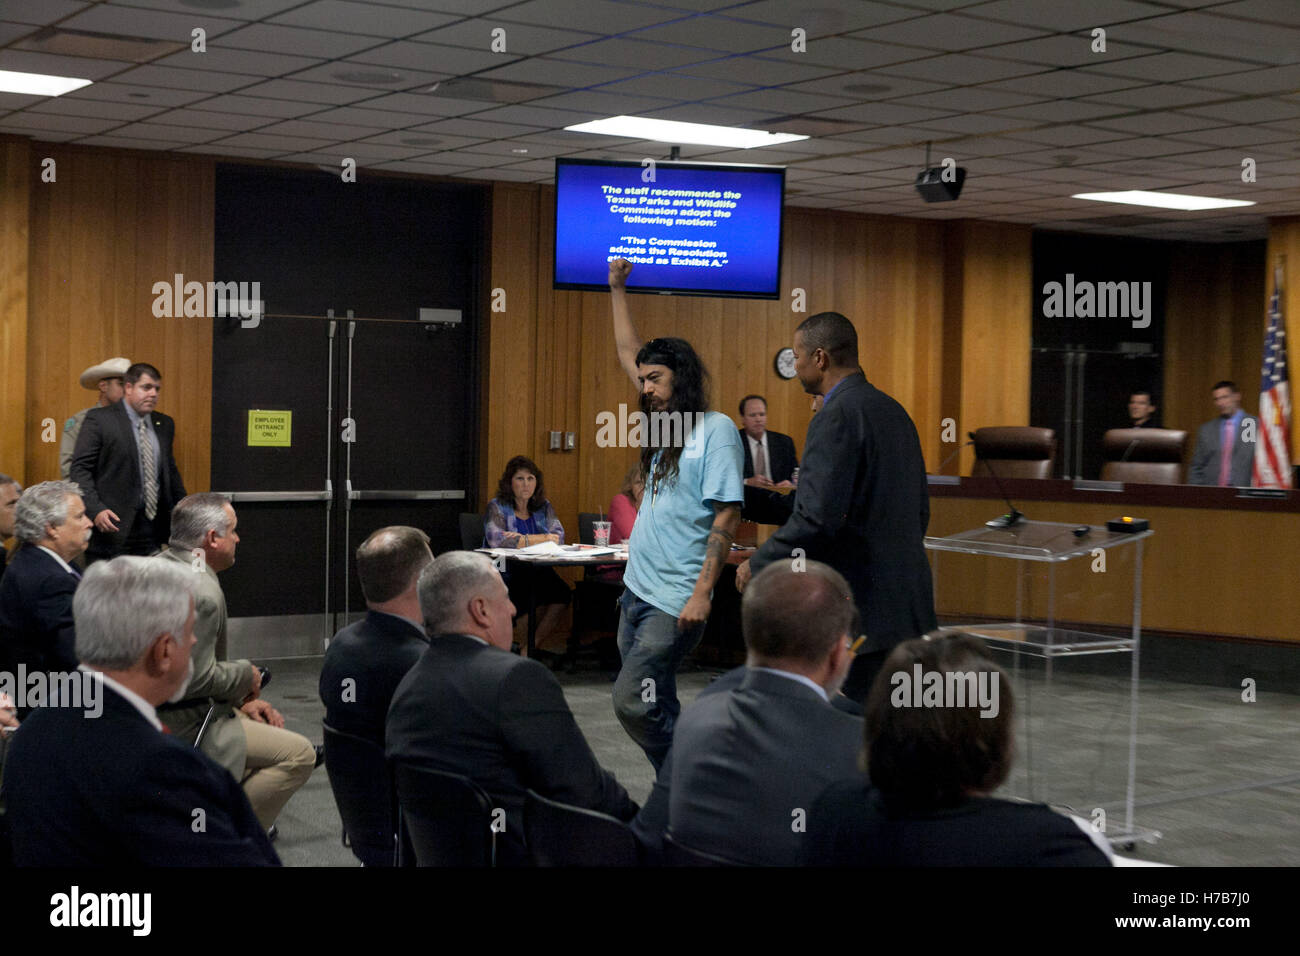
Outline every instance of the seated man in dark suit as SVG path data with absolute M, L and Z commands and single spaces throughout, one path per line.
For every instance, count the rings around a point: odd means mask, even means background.
M 1130 394 L 1128 402 L 1128 413 L 1131 423 L 1121 427 L 1136 428 L 1160 428 L 1159 422 L 1156 415 L 1157 407 L 1154 403 L 1151 392 L 1144 390 L 1137 390 Z
M 470 777 L 506 812 L 506 823 L 497 857 L 500 865 L 521 865 L 527 861 L 521 813 L 527 788 L 552 799 L 631 820 L 638 808 L 612 774 L 602 769 L 573 718 L 556 677 L 540 662 L 511 654 L 513 606 L 502 578 L 485 555 L 453 550 L 434 560 L 421 575 L 417 589 L 430 645 L 399 685 L 388 713 L 385 750 L 388 758 Z
M 89 562 L 125 553 L 148 556 L 169 539 L 171 510 L 187 493 L 173 456 L 175 425 L 173 418 L 155 410 L 161 388 L 161 373 L 149 363 L 135 363 L 124 374 L 124 397 L 120 402 L 88 410 L 78 435 L 70 469 L 71 479 L 79 484 L 96 531 L 87 555 Z
M 318 692 L 325 707 L 325 724 L 333 729 L 371 740 L 382 749 L 388 709 L 397 686 L 428 646 L 417 589 L 420 573 L 434 560 L 425 533 L 411 526 L 384 527 L 371 534 L 356 551 L 356 568 L 368 609 L 366 618 L 340 630 L 328 644 L 321 672 Z
M 279 862 L 235 779 L 209 758 L 166 733 L 154 709 L 164 701 L 181 699 L 192 672 L 194 609 L 189 571 L 171 564 L 135 557 L 124 557 L 90 567 L 75 596 L 76 652 L 91 679 L 85 680 L 96 700 L 35 709 L 13 736 L 5 776 L 7 815 L 12 832 L 15 863 L 21 866 L 88 867 L 275 865 Z
M 75 483 L 53 480 L 32 486 L 18 500 L 15 513 L 15 534 L 23 542 L 0 582 L 0 669 L 13 673 L 21 663 L 28 671 L 68 671 L 76 669 L 72 600 L 81 575 L 70 563 L 86 550 L 91 525 Z
M 23 489 L 16 479 L 0 472 L 0 579 L 2 579 L 6 566 L 8 554 L 4 544 L 15 534 L 16 504 Z
M 766 426 L 766 401 L 761 395 L 748 395 L 740 401 L 739 410 L 742 422 L 741 441 L 744 451 L 744 473 L 745 497 L 741 520 L 780 525 L 788 520 L 792 512 L 792 492 L 795 486 L 794 474 L 798 461 L 793 440 L 787 435 L 768 430 Z
M 685 711 L 675 729 L 672 747 L 648 803 L 634 823 L 634 830 L 652 855 L 660 848 L 665 828 L 681 845 L 746 864 L 792 866 L 801 862 L 808 807 L 831 782 L 860 779 L 858 760 L 863 721 L 833 708 L 828 701 L 846 677 L 851 659 L 849 643 L 856 612 L 848 582 L 829 566 L 811 560 L 797 570 L 794 562 L 784 559 L 766 567 L 747 587 L 742 606 L 743 628 L 748 651 L 747 669 L 734 691 L 703 694 Z
M 815 800 L 808 817 L 806 864 L 850 866 L 1109 866 L 1112 855 L 1107 843 L 1089 824 L 1040 804 L 998 799 L 991 796 L 1009 776 L 1013 757 L 1014 702 L 1008 677 L 989 657 L 980 640 L 961 634 L 909 640 L 894 648 L 871 687 L 866 708 L 864 761 L 869 775 L 833 784 Z

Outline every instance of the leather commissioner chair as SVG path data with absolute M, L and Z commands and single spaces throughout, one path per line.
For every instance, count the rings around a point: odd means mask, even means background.
M 1024 426 L 996 426 L 977 429 L 974 434 L 976 461 L 971 473 L 972 477 L 983 477 L 995 474 L 998 479 L 1034 478 L 1043 479 L 1053 478 L 1057 443 L 1054 429 Z
M 1103 435 L 1103 451 L 1105 459 L 1101 472 L 1101 480 L 1156 484 L 1180 484 L 1184 481 L 1182 463 L 1188 432 L 1181 430 L 1142 428 L 1111 429 Z

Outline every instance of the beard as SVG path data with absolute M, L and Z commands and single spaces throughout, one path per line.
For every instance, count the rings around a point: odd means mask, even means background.
M 168 698 L 167 703 L 176 703 L 183 700 L 194 675 L 194 664 L 192 656 L 188 660 L 187 672 L 185 679 L 174 694 Z

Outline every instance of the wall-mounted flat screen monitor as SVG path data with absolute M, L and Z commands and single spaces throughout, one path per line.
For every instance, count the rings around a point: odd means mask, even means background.
M 779 290 L 785 169 L 776 166 L 656 162 L 652 169 L 641 161 L 605 161 L 556 159 L 554 287 L 560 289 L 607 290 L 609 261 L 622 257 L 635 264 L 628 282 L 628 291 L 777 299 Z

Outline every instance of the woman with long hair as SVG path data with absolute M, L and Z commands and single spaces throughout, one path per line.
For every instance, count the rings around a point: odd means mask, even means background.
M 489 548 L 524 548 L 547 541 L 563 543 L 564 529 L 546 497 L 542 471 L 531 459 L 518 454 L 509 460 L 499 480 L 496 496 L 489 502 L 484 521 L 485 541 Z M 569 587 L 551 567 L 535 567 L 505 573 L 504 578 L 517 613 L 516 628 L 524 624 L 530 603 L 530 595 L 535 594 L 538 619 L 534 645 L 539 652 L 562 641 L 565 630 L 565 609 L 571 598 Z M 526 641 L 520 640 L 520 646 L 526 648 Z

